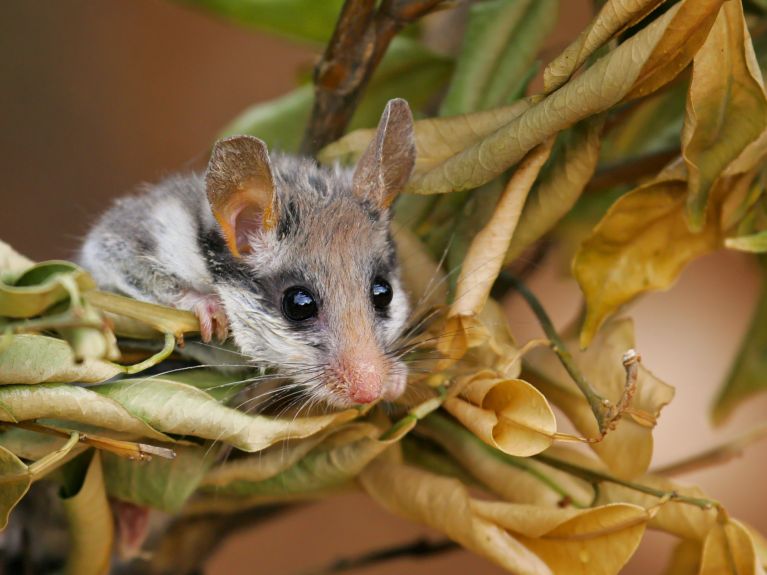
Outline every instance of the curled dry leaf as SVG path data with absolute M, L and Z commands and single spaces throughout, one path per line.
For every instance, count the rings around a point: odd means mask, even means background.
M 673 399 L 674 389 L 658 379 L 640 364 L 636 392 L 627 411 L 618 422 L 616 428 L 608 433 L 601 441 L 589 444 L 615 475 L 622 478 L 631 478 L 643 474 L 650 464 L 653 447 L 652 431 L 661 409 Z M 611 401 L 615 406 L 625 391 L 626 373 L 621 357 L 628 350 L 634 348 L 633 322 L 628 319 L 619 319 L 611 322 L 599 333 L 589 349 L 573 353 L 573 360 L 581 372 L 598 393 Z M 599 430 L 591 408 L 561 364 L 553 359 L 549 350 L 537 349 L 526 355 L 526 365 L 531 373 L 524 374 L 544 394 L 547 399 L 562 410 L 584 437 L 599 438 Z M 575 341 L 569 344 L 576 348 Z
M 474 237 L 465 256 L 457 282 L 454 299 L 447 317 L 465 316 L 474 318 L 484 307 L 492 287 L 501 269 L 524 204 L 529 192 L 551 152 L 553 138 L 532 150 L 520 163 L 506 186 L 488 222 Z
M 77 265 L 69 262 L 56 260 L 39 263 L 27 268 L 20 274 L 10 277 L 13 283 L 5 283 L 0 275 L 0 317 L 19 318 L 28 318 L 39 315 L 55 304 L 67 300 L 70 296 L 72 290 L 87 290 L 95 288 L 94 280 Z M 23 266 L 16 259 L 12 259 L 11 265 L 16 266 L 18 272 Z
M 460 386 L 461 390 L 457 397 L 448 398 L 443 405 L 445 409 L 484 442 L 508 454 L 523 457 L 531 456 L 545 450 L 553 443 L 556 430 L 556 419 L 545 397 L 535 387 L 520 379 L 506 379 L 486 378 L 481 375 Z
M 18 253 L 8 244 L 0 240 L 0 277 L 5 281 L 14 279 L 30 268 L 35 265 L 34 261 Z
M 276 474 L 263 478 L 263 470 L 259 469 L 258 455 L 252 457 L 249 462 L 226 476 L 217 475 L 216 484 L 206 483 L 206 489 L 211 491 L 211 497 L 219 499 L 227 497 L 228 501 L 213 502 L 214 507 L 219 510 L 228 508 L 237 509 L 252 505 L 298 499 L 309 499 L 334 493 L 353 486 L 353 481 L 367 465 L 389 447 L 398 442 L 415 426 L 416 419 L 409 419 L 394 428 L 394 433 L 383 435 L 384 427 L 368 422 L 355 422 L 342 426 L 330 433 L 304 456 L 294 463 Z M 190 506 L 189 512 L 193 513 L 206 510 L 210 505 L 209 501 L 202 500 Z M 231 480 L 227 483 L 221 483 L 224 478 Z M 275 468 L 273 459 L 271 467 Z
M 77 362 L 74 351 L 66 341 L 51 337 L 39 335 L 16 335 L 5 349 L 0 352 L 0 385 L 9 384 L 35 384 L 51 382 L 74 382 L 93 383 L 105 381 L 122 372 L 121 366 L 96 359 L 87 359 Z
M 151 327 L 161 334 L 170 333 L 177 337 L 181 336 L 187 333 L 199 333 L 199 324 L 197 318 L 192 312 L 167 307 L 151 303 L 139 301 L 127 297 L 112 293 L 97 291 L 90 291 L 83 295 L 89 303 L 101 311 L 134 320 Z M 127 336 L 141 335 L 143 331 L 130 322 L 126 323 Z M 116 333 L 121 334 L 121 330 L 115 329 Z M 117 323 L 116 328 L 120 328 L 121 323 Z M 156 333 L 152 335 L 156 337 Z
M 485 137 L 427 171 L 414 174 L 408 185 L 408 190 L 420 194 L 434 194 L 476 188 L 489 181 L 517 162 L 532 148 L 555 134 L 579 121 L 604 111 L 623 100 L 649 94 L 675 77 L 689 62 L 703 41 L 723 0 L 685 0 L 672 8 L 555 92 L 537 102 L 526 111 Z M 589 98 L 579 97 L 588 92 Z
M 135 437 L 145 437 L 162 441 L 171 441 L 168 437 L 132 415 L 119 403 L 83 387 L 64 384 L 40 384 L 35 386 L 19 385 L 9 385 L 0 387 L 0 420 L 12 422 L 39 419 L 54 419 L 85 424 L 110 430 L 115 432 L 129 434 Z
M 10 513 L 27 492 L 31 484 L 31 477 L 28 472 L 28 467 L 15 455 L 4 447 L 0 447 L 0 481 L 2 481 L 2 489 L 0 489 L 0 530 L 4 529 L 7 525 Z
M 281 419 L 258 415 L 251 415 L 220 404 L 207 393 L 193 386 L 161 378 L 137 378 L 101 385 L 93 389 L 98 394 L 115 402 L 128 411 L 132 417 L 145 422 L 159 431 L 181 435 L 191 435 L 206 439 L 226 442 L 244 451 L 252 452 L 261 450 L 279 441 L 310 436 L 334 424 L 345 422 L 358 416 L 358 411 L 353 409 L 317 416 Z
M 740 2 L 725 2 L 705 42 L 694 58 L 691 84 L 687 95 L 687 109 L 682 137 L 682 151 L 688 170 L 688 213 L 691 229 L 700 230 L 705 222 L 705 214 L 711 189 L 719 176 L 767 127 L 767 98 Z
M 600 152 L 600 137 L 605 118 L 597 117 L 573 128 L 571 132 L 564 135 L 566 140 L 561 149 L 550 158 L 553 164 L 545 173 L 529 195 L 526 201 L 503 262 L 508 264 L 515 259 L 528 247 L 549 231 L 573 207 L 593 175 L 596 168 Z
M 435 442 L 448 452 L 455 460 L 475 478 L 497 495 L 509 502 L 532 504 L 549 507 L 561 506 L 563 500 L 578 506 L 586 507 L 593 497 L 593 490 L 590 485 L 565 473 L 547 466 L 533 459 L 524 459 L 507 456 L 492 448 L 457 423 L 446 417 L 434 414 L 424 420 L 418 427 L 417 434 L 426 437 Z
M 472 499 L 460 481 L 435 475 L 401 463 L 393 449 L 371 463 L 358 477 L 366 492 L 385 508 L 408 519 L 423 523 L 442 532 L 465 547 L 519 575 L 552 575 L 556 573 L 604 575 L 617 573 L 636 549 L 650 515 L 642 507 L 620 504 L 585 510 L 549 508 Z
M 652 290 L 666 289 L 676 279 L 686 264 L 695 258 L 716 249 L 722 242 L 715 215 L 710 213 L 709 222 L 698 234 L 690 232 L 685 217 L 687 186 L 685 181 L 661 177 L 622 196 L 615 202 L 579 249 L 573 261 L 573 274 L 586 297 L 587 311 L 580 338 L 581 347 L 588 347 L 604 320 L 621 306 L 640 294 Z
M 69 553 L 65 569 L 65 575 L 105 575 L 109 572 L 114 534 L 114 524 L 104 484 L 100 455 L 97 451 L 93 456 L 81 487 L 75 495 L 63 499 L 63 505 L 69 525 L 70 540 Z
M 546 93 L 554 91 L 567 81 L 586 61 L 594 52 L 619 33 L 642 19 L 666 0 L 608 0 L 588 27 L 560 54 L 545 67 L 544 74 L 544 89 Z
M 467 146 L 479 141 L 530 108 L 531 104 L 528 100 L 520 100 L 511 105 L 490 110 L 454 116 L 419 120 L 414 123 L 415 142 L 417 155 L 414 174 L 425 172 L 461 151 Z M 361 129 L 352 132 L 326 147 L 318 153 L 318 159 L 324 163 L 331 163 L 335 161 L 356 162 L 370 143 L 375 133 L 375 129 Z
M 699 575 L 764 575 L 765 572 L 758 558 L 753 540 L 749 532 L 739 521 L 728 519 L 723 522 L 717 522 L 709 532 L 704 541 Z

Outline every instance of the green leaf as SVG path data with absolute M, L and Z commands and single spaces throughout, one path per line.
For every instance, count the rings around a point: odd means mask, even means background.
M 440 115 L 447 116 L 484 110 L 505 104 L 522 94 L 529 78 L 529 70 L 540 47 L 557 20 L 558 0 L 491 0 L 472 4 L 469 13 L 469 21 L 450 88 L 441 106 Z
M 46 336 L 21 334 L 14 336 L 10 344 L 0 352 L 0 384 L 35 384 L 53 382 L 63 383 L 68 382 L 77 382 L 92 383 L 105 381 L 122 372 L 121 366 L 94 359 L 86 359 L 78 363 L 71 347 L 63 340 Z
M 417 110 L 429 102 L 437 91 L 447 83 L 452 67 L 450 60 L 435 54 L 413 40 L 397 36 L 392 43 L 371 81 L 360 104 L 351 121 L 350 129 L 365 128 L 376 125 L 387 101 L 393 97 L 407 98 L 412 109 Z M 224 129 L 221 135 L 250 134 L 263 139 L 270 148 L 290 152 L 297 151 L 303 135 L 303 131 L 309 118 L 313 101 L 313 86 L 306 84 L 282 97 L 250 107 Z
M 243 134 L 248 134 L 256 136 L 265 141 L 270 149 L 288 152 L 294 152 L 298 150 L 303 134 L 303 130 L 307 123 L 310 115 L 313 99 L 313 89 L 311 85 L 306 84 L 278 98 L 249 107 L 223 129 L 221 137 Z
M 753 396 L 767 390 L 767 283 L 762 287 L 762 293 L 755 309 L 750 327 L 742 340 L 740 350 L 731 368 L 730 372 L 713 405 L 711 415 L 714 424 L 719 425 L 723 424 L 736 408 Z M 767 282 L 767 273 L 763 270 L 763 281 Z
M 270 32 L 298 40 L 323 43 L 329 39 L 344 0 L 176 0 L 180 3 L 212 12 L 217 15 L 233 21 L 238 24 Z
M 0 316 L 15 318 L 29 318 L 40 314 L 53 305 L 69 298 L 70 292 L 61 277 L 68 276 L 78 289 L 83 290 L 95 288 L 95 284 L 88 274 L 78 266 L 70 262 L 58 261 L 50 261 L 37 264 L 27 269 L 16 278 L 12 285 L 0 281 Z
M 148 461 L 135 461 L 106 452 L 102 452 L 104 475 L 107 492 L 113 497 L 142 506 L 146 506 L 172 513 L 178 512 L 195 490 L 205 474 L 217 458 L 219 450 L 213 449 L 207 446 L 174 446 L 175 458 L 169 459 L 155 457 Z
M 754 253 L 763 253 L 767 252 L 767 231 L 763 231 L 755 234 L 725 239 L 725 246 L 728 248 L 740 251 Z

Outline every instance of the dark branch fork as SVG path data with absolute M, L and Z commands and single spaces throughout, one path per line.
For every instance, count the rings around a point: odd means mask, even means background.
M 301 147 L 301 153 L 313 155 L 326 145 L 340 138 L 349 124 L 366 86 L 384 55 L 392 39 L 404 26 L 417 20 L 435 9 L 447 0 L 384 0 L 376 11 L 376 0 L 346 0 L 327 48 L 314 71 L 315 97 L 312 112 Z

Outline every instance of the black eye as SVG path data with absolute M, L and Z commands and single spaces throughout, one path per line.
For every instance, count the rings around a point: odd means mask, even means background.
M 371 289 L 371 298 L 375 308 L 381 310 L 386 308 L 392 300 L 393 292 L 391 285 L 385 280 L 379 277 L 374 279 Z
M 317 315 L 317 304 L 313 294 L 306 288 L 299 286 L 294 286 L 286 290 L 283 295 L 282 302 L 282 310 L 285 317 L 293 321 L 304 321 Z

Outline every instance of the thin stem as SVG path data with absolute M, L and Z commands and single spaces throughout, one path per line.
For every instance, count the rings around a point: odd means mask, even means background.
M 172 353 L 175 348 L 176 341 L 175 336 L 171 333 L 166 333 L 164 336 L 164 346 L 160 351 L 145 360 L 135 364 L 126 366 L 117 364 L 125 374 L 132 375 L 154 366 L 158 364 L 164 360 Z
M 417 558 L 424 558 L 451 551 L 461 549 L 458 544 L 450 540 L 430 541 L 426 539 L 419 539 L 413 542 L 378 549 L 353 557 L 342 558 L 324 567 L 307 571 L 304 575 L 332 575 L 406 557 Z
M 707 510 L 720 507 L 719 503 L 714 500 L 686 496 L 673 491 L 664 491 L 640 484 L 620 479 L 605 473 L 584 467 L 543 454 L 533 455 L 532 458 L 545 464 L 580 478 L 593 484 L 597 484 L 601 482 L 607 482 L 615 484 L 662 499 L 689 504 Z
M 64 438 L 71 438 L 72 434 L 77 434 L 77 441 L 105 451 L 108 451 L 122 457 L 138 460 L 150 460 L 153 455 L 168 459 L 174 459 L 176 454 L 172 449 L 146 444 L 115 439 L 89 434 L 43 425 L 33 422 L 20 422 L 16 423 L 4 422 L 3 425 L 8 425 L 31 431 Z
M 551 320 L 538 299 L 534 295 L 519 279 L 512 276 L 505 276 L 509 283 L 526 301 L 537 318 L 550 342 L 553 350 L 566 370 L 588 402 L 597 421 L 601 433 L 605 433 L 609 425 L 608 411 L 611 407 L 608 399 L 604 398 L 595 391 L 587 381 L 576 365 L 571 354 L 556 330 Z

